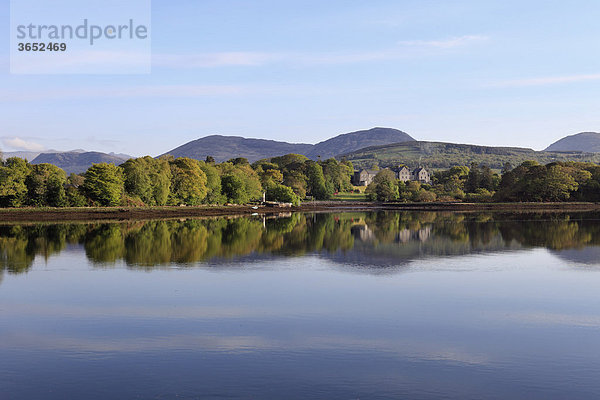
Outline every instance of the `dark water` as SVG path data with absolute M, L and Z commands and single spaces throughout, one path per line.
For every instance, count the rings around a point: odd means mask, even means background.
M 344 213 L 252 218 L 95 224 L 0 226 L 0 399 L 600 399 L 600 214 L 551 214 Z

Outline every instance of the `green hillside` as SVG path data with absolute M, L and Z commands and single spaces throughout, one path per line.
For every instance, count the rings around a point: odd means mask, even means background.
M 372 167 L 375 163 L 381 167 L 393 166 L 402 163 L 412 167 L 420 165 L 432 169 L 443 169 L 458 165 L 468 165 L 472 162 L 489 165 L 493 169 L 501 169 L 504 164 L 508 162 L 515 166 L 527 160 L 534 160 L 542 164 L 558 161 L 583 161 L 600 162 L 600 154 L 576 152 L 559 152 L 537 151 L 525 148 L 509 147 L 492 147 L 473 145 L 436 142 L 413 141 L 389 145 L 369 147 L 342 155 L 352 162 L 358 168 Z

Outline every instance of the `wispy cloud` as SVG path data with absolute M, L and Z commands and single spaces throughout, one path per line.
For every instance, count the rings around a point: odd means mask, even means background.
M 175 54 L 157 54 L 153 55 L 152 60 L 153 65 L 161 67 L 198 68 L 207 68 L 231 66 L 260 66 L 283 58 L 283 54 L 273 53 L 251 52 L 222 52 L 220 53 L 186 54 L 179 55 Z
M 147 86 L 119 87 L 88 87 L 73 89 L 38 90 L 24 91 L 6 91 L 0 94 L 0 102 L 59 100 L 65 100 L 89 98 L 137 98 L 141 97 L 150 98 L 202 97 L 207 96 L 244 94 L 252 90 L 247 86 L 224 85 L 149 85 Z
M 543 86 L 560 84 L 571 83 L 600 80 L 600 73 L 596 74 L 581 74 L 561 76 L 545 77 L 531 78 L 501 81 L 488 84 L 487 87 L 518 87 L 539 86 Z
M 242 66 L 261 66 L 278 63 L 311 66 L 345 64 L 401 59 L 430 54 L 435 54 L 441 51 L 461 48 L 487 41 L 489 37 L 481 35 L 467 35 L 436 40 L 420 40 L 400 41 L 393 47 L 375 50 L 356 52 L 342 52 L 338 51 L 322 52 L 232 52 L 189 54 L 153 54 L 153 66 L 180 69 L 184 69 Z
M 481 35 L 466 35 L 439 40 L 421 40 L 403 41 L 399 42 L 400 45 L 405 46 L 413 47 L 428 48 L 449 49 L 454 48 L 461 47 L 473 44 L 481 43 L 489 40 L 489 37 Z
M 153 67 L 175 69 L 187 69 L 233 67 L 257 67 L 274 64 L 287 64 L 309 66 L 348 64 L 412 58 L 465 47 L 488 41 L 489 37 L 482 35 L 466 35 L 432 40 L 411 40 L 399 41 L 392 47 L 363 51 L 352 52 L 334 51 L 312 52 L 278 52 L 244 51 L 184 54 L 152 53 L 117 51 L 79 51 L 71 52 L 68 57 L 56 57 L 52 55 L 45 57 L 42 62 L 32 62 L 36 60 L 26 58 L 11 66 L 13 72 L 24 74 L 51 74 L 78 73 L 82 71 L 88 73 L 122 73 L 122 71 L 132 71 L 140 73 L 149 72 L 150 62 Z
M 37 151 L 43 151 L 45 148 L 45 146 L 35 142 L 17 137 L 3 137 L 2 140 L 3 145 L 12 149 L 19 150 L 36 152 Z

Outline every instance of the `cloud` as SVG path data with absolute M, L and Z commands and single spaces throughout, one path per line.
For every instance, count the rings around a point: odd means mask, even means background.
M 171 54 L 157 54 L 153 55 L 152 60 L 153 66 L 176 68 L 206 68 L 230 66 L 260 66 L 277 60 L 282 58 L 282 54 L 272 53 L 250 52 L 222 52 L 220 53 L 210 53 L 181 55 Z
M 115 73 L 150 73 L 150 65 L 154 67 L 174 69 L 187 69 L 233 67 L 257 67 L 274 64 L 285 64 L 309 66 L 347 64 L 402 59 L 431 54 L 476 44 L 488 40 L 488 36 L 478 35 L 465 35 L 435 40 L 417 40 L 399 41 L 393 47 L 365 51 L 351 52 L 328 51 L 322 52 L 272 52 L 250 51 L 178 54 L 138 52 L 118 51 L 73 51 L 66 57 L 58 57 L 52 54 L 46 55 L 41 62 L 33 62 L 33 58 L 23 57 L 18 59 L 11 64 L 11 71 L 20 74 L 32 74 Z
M 469 45 L 483 42 L 488 40 L 489 37 L 481 35 L 463 35 L 465 36 L 454 37 L 446 39 L 440 40 L 424 40 L 402 41 L 398 43 L 402 46 L 428 48 L 449 49 L 459 47 L 463 47 Z
M 543 86 L 579 82 L 600 80 L 600 74 L 581 74 L 577 75 L 558 76 L 550 77 L 545 77 L 510 80 L 496 82 L 486 85 L 488 87 L 518 87 L 539 86 Z
M 265 52 L 231 52 L 188 54 L 153 54 L 153 66 L 177 69 L 185 69 L 244 66 L 253 67 L 277 63 L 311 66 L 331 64 L 348 64 L 377 61 L 394 60 L 435 53 L 445 50 L 455 49 L 487 41 L 489 37 L 481 35 L 466 35 L 437 40 L 423 40 L 399 41 L 396 46 L 389 48 L 369 51 L 353 52 Z
M 4 92 L 0 95 L 0 102 L 4 101 L 8 102 L 23 101 L 56 100 L 64 100 L 88 98 L 139 98 L 137 97 L 155 98 L 197 97 L 221 95 L 233 95 L 246 93 L 252 91 L 250 87 L 231 85 L 151 85 L 147 86 L 119 87 L 92 87 L 72 89 L 39 90 L 26 92 L 22 91 Z
M 2 143 L 6 146 L 18 150 L 30 151 L 34 152 L 38 151 L 42 151 L 46 148 L 44 146 L 35 142 L 22 139 L 18 137 L 11 138 L 2 138 Z

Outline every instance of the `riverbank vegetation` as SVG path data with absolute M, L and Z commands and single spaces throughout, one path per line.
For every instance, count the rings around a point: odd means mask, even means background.
M 492 171 L 489 166 L 473 163 L 468 166 L 457 166 L 433 172 L 431 183 L 400 182 L 391 169 L 383 168 L 366 188 L 355 188 L 350 182 L 355 168 L 349 161 L 332 159 L 314 161 L 296 153 L 250 163 L 244 158 L 237 158 L 218 164 L 210 157 L 203 161 L 186 158 L 161 157 L 153 158 L 148 156 L 129 160 L 119 166 L 104 163 L 95 164 L 84 173 L 67 175 L 62 169 L 50 164 L 33 165 L 20 158 L 10 158 L 0 163 L 0 207 L 106 207 L 181 206 L 246 204 L 263 199 L 297 205 L 303 200 L 327 200 L 331 199 L 354 201 L 365 200 L 383 202 L 561 202 L 567 201 L 592 202 L 600 201 L 600 166 L 594 163 L 558 162 L 542 165 L 534 161 L 526 161 L 514 168 L 507 162 L 500 173 Z
M 406 183 L 396 180 L 392 170 L 381 170 L 366 190 L 369 200 L 386 201 L 405 201 L 419 202 L 442 201 L 491 202 L 563 202 L 567 201 L 594 202 L 600 201 L 600 166 L 592 163 L 558 162 L 542 165 L 534 161 L 527 161 L 513 169 L 509 163 L 505 164 L 500 174 L 494 172 L 487 166 L 473 163 L 469 167 L 463 166 L 453 167 L 447 170 L 438 171 L 433 174 L 431 185 L 412 181 Z

